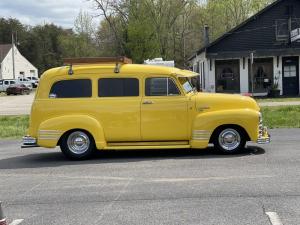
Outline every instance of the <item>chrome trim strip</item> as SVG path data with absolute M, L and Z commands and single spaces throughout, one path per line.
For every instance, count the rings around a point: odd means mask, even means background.
M 208 140 L 210 137 L 210 132 L 206 130 L 193 130 L 192 136 L 192 140 Z
M 57 140 L 60 138 L 56 137 L 39 137 L 39 140 Z

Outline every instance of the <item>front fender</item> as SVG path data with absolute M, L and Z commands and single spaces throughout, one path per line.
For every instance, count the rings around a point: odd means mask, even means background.
M 45 121 L 40 124 L 38 131 L 38 145 L 44 147 L 53 148 L 57 146 L 59 140 L 63 134 L 71 130 L 78 129 L 85 130 L 91 134 L 94 138 L 97 149 L 103 149 L 106 145 L 106 143 L 103 128 L 99 122 L 99 121 L 92 117 L 87 115 L 70 115 L 66 116 L 61 116 L 52 118 Z
M 207 112 L 203 113 L 199 113 L 195 118 L 193 122 L 192 129 L 192 137 L 196 139 L 198 134 L 199 139 L 198 142 L 200 141 L 203 144 L 208 144 L 210 137 L 215 129 L 220 126 L 225 125 L 236 125 L 244 128 L 247 133 L 252 141 L 256 141 L 258 136 L 259 112 L 255 110 L 249 109 L 233 109 L 231 110 L 224 110 Z M 196 144 L 195 140 L 191 140 Z

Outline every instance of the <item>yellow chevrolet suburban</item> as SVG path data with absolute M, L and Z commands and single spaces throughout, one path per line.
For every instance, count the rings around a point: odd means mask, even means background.
M 64 154 L 71 159 L 85 159 L 91 156 L 94 151 L 99 150 L 157 149 L 202 149 L 207 147 L 209 143 L 213 143 L 216 149 L 228 154 L 240 151 L 248 140 L 262 144 L 270 142 L 270 138 L 266 128 L 263 124 L 259 106 L 252 98 L 239 95 L 200 93 L 195 90 L 190 82 L 191 78 L 199 75 L 190 71 L 167 67 L 131 64 L 130 60 L 124 57 L 116 58 L 101 58 L 65 59 L 65 66 L 48 70 L 41 77 L 39 86 L 32 106 L 28 134 L 23 139 L 23 147 L 39 147 L 54 148 L 59 145 Z

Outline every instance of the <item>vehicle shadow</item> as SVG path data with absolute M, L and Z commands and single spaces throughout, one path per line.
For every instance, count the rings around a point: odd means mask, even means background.
M 13 157 L 0 160 L 0 169 L 17 169 L 34 168 L 53 167 L 57 167 L 71 165 L 82 165 L 86 164 L 89 165 L 93 164 L 114 163 L 122 163 L 146 161 L 153 161 L 173 159 L 181 160 L 184 159 L 197 159 L 202 160 L 220 158 L 233 158 L 264 154 L 265 150 L 257 146 L 249 146 L 238 154 L 230 155 L 222 154 L 216 151 L 211 147 L 202 150 L 190 149 L 154 150 L 141 150 L 119 151 L 104 151 L 96 153 L 92 159 L 83 161 L 71 161 L 67 159 L 63 156 L 61 152 L 52 152 L 31 154 Z

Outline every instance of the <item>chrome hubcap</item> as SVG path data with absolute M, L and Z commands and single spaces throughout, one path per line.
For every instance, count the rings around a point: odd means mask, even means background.
M 240 145 L 241 139 L 240 135 L 236 130 L 232 129 L 225 129 L 220 133 L 219 138 L 218 140 L 221 147 L 226 150 L 230 151 L 234 150 Z
M 72 153 L 77 154 L 82 154 L 86 152 L 89 148 L 90 144 L 90 142 L 89 138 L 84 132 L 78 131 L 71 133 L 68 138 L 67 143 L 69 149 Z

